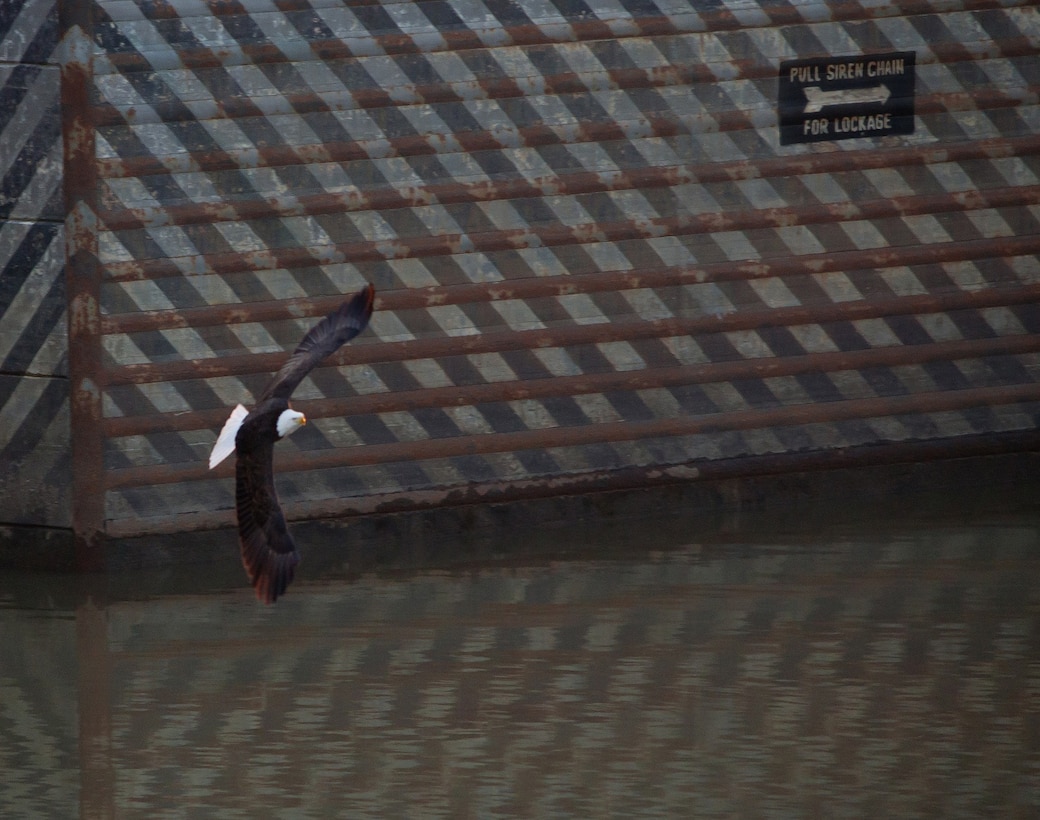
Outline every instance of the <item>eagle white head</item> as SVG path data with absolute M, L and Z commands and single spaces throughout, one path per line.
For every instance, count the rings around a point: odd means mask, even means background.
M 211 470 L 235 451 L 237 434 L 249 412 L 240 403 L 232 412 L 225 424 L 214 446 L 209 459 L 209 466 Z M 283 438 L 307 423 L 304 414 L 287 408 L 278 417 L 276 421 L 276 431 L 279 439 Z
M 277 433 L 279 438 L 283 438 L 296 430 L 300 427 L 306 424 L 306 418 L 303 413 L 291 409 L 287 409 L 282 412 L 277 419 L 276 426 Z

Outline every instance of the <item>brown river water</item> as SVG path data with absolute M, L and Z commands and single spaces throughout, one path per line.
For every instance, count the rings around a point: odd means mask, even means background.
M 1040 505 L 973 514 L 953 509 L 926 517 L 868 515 L 853 524 L 761 526 L 671 526 L 664 538 L 649 521 L 596 536 L 555 555 L 470 557 L 464 565 L 393 567 L 322 579 L 302 576 L 277 606 L 259 606 L 236 572 L 214 580 L 195 570 L 196 584 L 168 578 L 83 579 L 0 574 L 0 818 L 184 817 L 557 818 L 1037 817 L 1040 803 Z

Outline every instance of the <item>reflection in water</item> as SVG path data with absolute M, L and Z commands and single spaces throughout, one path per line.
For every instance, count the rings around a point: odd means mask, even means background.
M 273 609 L 257 605 L 250 590 L 114 602 L 99 610 L 72 591 L 69 606 L 0 591 L 0 817 L 260 816 L 439 817 L 1030 816 L 1040 795 L 1040 515 L 955 528 L 910 527 L 871 537 L 842 535 L 694 544 L 652 553 L 518 567 L 498 564 L 298 587 Z

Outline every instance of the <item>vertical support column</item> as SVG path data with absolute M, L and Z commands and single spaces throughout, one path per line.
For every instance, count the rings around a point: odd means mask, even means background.
M 91 115 L 91 97 L 93 86 L 93 31 L 94 3 L 90 0 L 59 0 L 59 11 L 62 35 L 61 85 L 66 227 L 66 283 L 67 287 L 72 475 L 72 520 L 78 569 L 91 572 L 103 568 L 104 507 L 102 434 L 100 304 L 100 267 L 98 257 L 95 133 Z

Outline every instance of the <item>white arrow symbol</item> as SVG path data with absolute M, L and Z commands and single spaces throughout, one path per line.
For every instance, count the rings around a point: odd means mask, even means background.
M 803 89 L 808 100 L 804 110 L 806 114 L 816 113 L 829 106 L 852 104 L 878 103 L 885 104 L 891 95 L 889 88 L 883 85 L 873 87 L 831 90 L 826 92 L 817 86 L 808 86 Z

